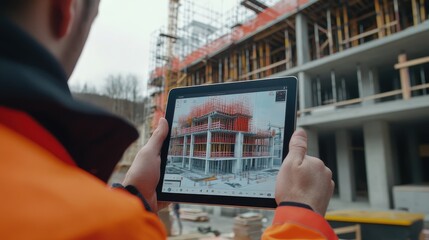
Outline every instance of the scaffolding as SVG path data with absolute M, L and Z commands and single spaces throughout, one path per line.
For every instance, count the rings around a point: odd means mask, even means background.
M 201 6 L 197 1 L 183 0 L 179 8 L 177 22 L 177 35 L 174 41 L 174 56 L 164 57 L 168 53 L 167 42 L 173 42 L 161 34 L 165 29 L 155 33 L 151 57 L 152 64 L 149 83 L 153 90 L 153 102 L 155 106 L 154 124 L 163 113 L 165 102 L 161 101 L 170 88 L 178 86 L 187 86 L 263 78 L 290 70 L 303 64 L 330 56 L 397 33 L 424 23 L 428 18 L 429 0 L 341 0 L 337 1 L 323 0 L 280 0 L 276 1 L 242 0 L 231 10 L 224 12 L 213 11 L 209 6 Z M 358 91 L 360 66 L 356 66 L 354 75 L 342 75 L 334 70 L 327 74 L 312 77 L 312 106 L 305 106 L 309 109 L 300 108 L 301 112 L 309 112 L 315 107 L 328 105 L 341 106 L 341 103 L 361 98 Z M 423 69 L 418 73 L 412 75 L 410 82 L 414 78 L 425 84 L 427 78 Z M 164 86 L 167 77 L 171 79 L 167 81 L 168 85 Z M 305 22 L 301 19 L 305 15 Z
M 265 53 L 267 45 L 263 45 L 265 50 L 251 51 L 257 46 L 250 45 L 248 49 L 234 55 L 234 57 L 228 56 L 222 57 L 221 62 L 209 60 L 209 56 L 223 49 L 248 36 L 261 27 L 273 21 L 284 12 L 291 11 L 297 7 L 300 1 L 296 3 L 278 3 L 274 0 L 254 1 L 241 1 L 240 4 L 225 12 L 216 12 L 209 6 L 203 6 L 196 1 L 188 0 L 170 1 L 169 18 L 169 27 L 157 31 L 153 33 L 151 45 L 153 46 L 150 55 L 150 74 L 148 84 L 151 93 L 154 117 L 152 127 L 156 127 L 157 120 L 163 115 L 166 95 L 170 89 L 177 86 L 202 84 L 237 80 L 245 72 L 250 73 L 251 69 L 260 66 L 263 62 L 243 62 L 254 54 L 258 56 Z M 205 66 L 194 71 L 193 65 Z M 235 72 L 233 68 L 240 66 L 241 70 Z M 260 77 L 260 73 L 254 73 L 254 78 Z M 173 24 L 177 26 L 174 31 L 170 28 Z M 175 3 L 172 7 L 171 2 Z M 260 10 L 255 11 L 256 7 Z

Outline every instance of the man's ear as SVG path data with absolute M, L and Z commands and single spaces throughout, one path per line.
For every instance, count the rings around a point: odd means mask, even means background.
M 74 15 L 74 10 L 72 5 L 74 1 L 75 0 L 51 0 L 51 14 L 53 30 L 55 37 L 60 38 L 64 37 L 67 34 L 71 27 L 73 15 Z

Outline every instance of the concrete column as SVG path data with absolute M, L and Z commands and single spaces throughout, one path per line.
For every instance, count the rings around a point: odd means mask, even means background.
M 392 195 L 391 193 L 393 185 L 393 167 L 391 143 L 390 131 L 389 128 L 388 123 L 381 121 L 372 121 L 364 124 L 364 138 L 365 154 L 366 168 L 368 183 L 368 188 L 369 200 L 372 207 L 383 209 L 389 209 L 392 205 Z
M 307 155 L 315 157 L 320 157 L 319 150 L 319 145 L 318 134 L 316 130 L 315 129 L 305 128 L 304 128 L 307 134 L 308 141 L 307 142 Z
M 208 174 L 209 172 L 209 160 L 207 159 L 205 159 L 205 174 Z
M 207 138 L 206 149 L 205 166 L 205 174 L 208 174 L 209 172 L 209 163 L 211 155 L 211 130 L 207 131 Z M 210 116 L 209 119 L 209 125 L 210 127 L 211 118 Z
M 242 164 L 243 150 L 243 146 L 244 136 L 242 132 L 239 132 L 236 134 L 236 138 L 234 152 L 234 156 L 236 159 L 236 166 L 233 172 L 235 173 L 239 173 L 242 172 Z
M 182 168 L 186 167 L 185 166 L 185 158 L 187 150 L 187 138 L 189 137 L 185 136 L 183 137 L 184 139 L 182 154 Z
M 356 190 L 354 168 L 354 161 L 351 146 L 351 137 L 349 132 L 345 130 L 339 130 L 335 133 L 336 143 L 336 151 L 338 171 L 338 177 L 339 191 L 340 199 L 346 201 L 351 202 L 355 200 L 356 196 Z
M 363 86 L 363 80 L 364 74 L 363 70 L 364 70 L 363 66 L 359 64 L 357 64 L 356 69 L 357 78 L 359 94 L 359 97 L 364 97 Z
M 374 95 L 378 93 L 379 91 L 378 77 L 378 73 L 377 69 L 371 69 L 369 68 L 365 65 L 358 65 L 357 68 L 357 76 L 359 88 L 359 93 L 361 98 L 362 98 Z M 371 100 L 367 100 L 363 102 L 362 101 L 362 105 L 369 105 L 374 104 L 375 100 L 373 99 Z
M 212 118 L 210 115 L 208 118 L 208 129 L 209 131 L 212 127 Z
M 332 98 L 334 102 L 337 102 L 338 101 L 337 92 L 336 81 L 336 77 L 335 70 L 331 70 L 331 82 Z
M 311 81 L 310 77 L 304 72 L 299 72 L 298 75 L 299 82 L 298 86 L 299 96 L 299 110 L 302 110 L 313 106 L 312 103 L 312 98 Z
M 372 92 L 370 93 L 376 94 L 380 92 L 379 87 L 379 81 L 380 81 L 379 77 L 379 73 L 377 68 L 370 68 L 369 71 L 369 80 L 371 83 Z
M 296 16 L 296 40 L 297 46 L 296 44 L 297 58 L 297 65 L 301 65 L 309 61 L 310 61 L 309 41 L 308 36 L 308 25 L 306 16 L 303 15 L 303 13 L 298 13 Z
M 190 150 L 189 160 L 188 169 L 191 170 L 191 165 L 193 156 L 194 146 L 195 137 L 192 133 L 191 135 Z
M 268 168 L 269 167 L 271 169 L 273 168 L 274 162 L 275 153 L 274 149 L 275 151 L 274 144 L 274 139 L 276 138 L 272 137 L 269 140 L 269 151 L 270 155 Z

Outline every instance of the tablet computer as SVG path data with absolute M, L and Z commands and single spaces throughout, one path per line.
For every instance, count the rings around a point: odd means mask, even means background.
M 296 120 L 297 80 L 294 76 L 277 78 L 177 88 L 170 90 L 165 116 L 168 122 L 170 130 L 161 150 L 161 174 L 159 183 L 157 187 L 158 200 L 163 201 L 270 208 L 276 207 L 274 195 L 276 177 L 281 164 L 288 152 L 289 141 L 295 129 Z

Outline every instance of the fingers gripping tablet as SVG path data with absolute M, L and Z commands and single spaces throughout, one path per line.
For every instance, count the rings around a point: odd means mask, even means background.
M 279 168 L 288 151 L 289 140 L 295 128 L 296 116 L 297 79 L 293 77 L 280 78 L 229 83 L 172 89 L 169 95 L 166 113 L 170 131 L 163 145 L 161 155 L 161 177 L 157 188 L 158 198 L 162 201 L 168 201 L 260 207 L 275 207 L 274 192 L 276 176 Z

